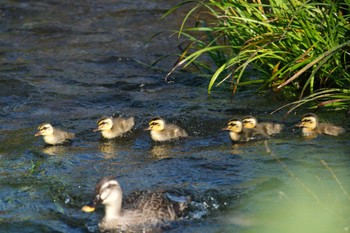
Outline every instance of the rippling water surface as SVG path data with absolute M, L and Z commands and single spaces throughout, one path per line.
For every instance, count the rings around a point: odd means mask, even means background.
M 281 104 L 261 97 L 249 91 L 242 91 L 232 99 L 227 92 L 216 91 L 210 99 L 206 94 L 207 80 L 184 73 L 175 74 L 171 83 L 164 82 L 164 77 L 176 58 L 163 59 L 158 65 L 158 69 L 152 69 L 140 63 L 151 63 L 163 56 L 176 53 L 179 42 L 167 32 L 151 39 L 156 33 L 178 27 L 183 13 L 178 13 L 165 20 L 160 20 L 161 15 L 180 1 L 116 1 L 112 0 L 92 1 L 13 1 L 7 0 L 0 3 L 0 86 L 0 226 L 1 232 L 98 232 L 97 224 L 103 214 L 102 207 L 94 214 L 83 213 L 80 208 L 92 198 L 95 183 L 103 176 L 114 175 L 120 182 L 125 194 L 138 190 L 165 190 L 181 195 L 191 196 L 190 209 L 183 220 L 166 228 L 166 232 L 349 232 L 349 184 L 350 148 L 349 133 L 336 137 L 321 136 L 314 140 L 303 140 L 293 128 L 302 113 L 287 119 L 285 132 L 265 142 L 256 142 L 232 147 L 227 133 L 220 130 L 231 117 L 253 114 L 264 120 L 282 121 L 282 114 L 272 115 L 267 114 Z M 136 117 L 136 127 L 133 132 L 120 139 L 104 142 L 98 133 L 91 132 L 100 116 L 113 114 Z M 153 143 L 144 129 L 152 116 L 162 116 L 170 122 L 177 123 L 187 130 L 190 136 L 187 140 L 167 143 Z M 77 133 L 78 137 L 70 146 L 46 147 L 41 138 L 33 137 L 38 125 L 43 122 L 50 122 L 54 125 Z M 337 123 L 349 128 L 349 120 L 338 114 L 329 113 L 321 116 L 323 120 Z

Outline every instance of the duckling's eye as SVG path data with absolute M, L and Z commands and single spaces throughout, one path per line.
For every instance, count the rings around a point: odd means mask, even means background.
M 159 125 L 159 124 L 155 122 L 152 122 L 148 125 L 152 126 L 157 125 Z
M 49 128 L 47 127 L 42 127 L 40 130 L 40 131 L 47 130 Z
M 303 120 L 301 121 L 303 122 L 313 122 L 311 120 L 307 119 Z
M 106 187 L 109 188 L 111 188 L 117 186 L 116 184 L 110 184 Z
M 99 125 L 103 125 L 107 123 L 105 122 L 100 122 Z
M 233 126 L 232 127 L 236 125 L 235 123 L 230 123 L 229 126 Z

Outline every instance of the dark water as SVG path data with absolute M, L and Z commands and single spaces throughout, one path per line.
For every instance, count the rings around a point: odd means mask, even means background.
M 250 91 L 242 91 L 232 100 L 227 92 L 218 91 L 209 99 L 206 94 L 207 80 L 184 73 L 174 74 L 172 83 L 164 83 L 164 77 L 176 59 L 170 57 L 157 64 L 157 69 L 152 69 L 140 63 L 151 63 L 163 56 L 176 53 L 179 42 L 175 36 L 169 37 L 170 33 L 163 33 L 151 40 L 152 36 L 159 32 L 177 28 L 184 14 L 180 12 L 165 20 L 160 20 L 161 15 L 180 1 L 8 1 L 0 2 L 0 82 L 1 86 L 0 97 L 0 232 L 97 232 L 97 224 L 103 213 L 102 208 L 93 214 L 82 213 L 81 207 L 91 199 L 95 184 L 102 176 L 113 175 L 117 177 L 126 194 L 136 190 L 165 190 L 181 195 L 190 195 L 192 199 L 189 212 L 183 220 L 170 226 L 165 232 L 349 232 L 350 194 L 349 180 L 350 152 L 349 133 L 339 137 L 319 137 L 314 140 L 303 140 L 291 126 L 299 119 L 302 112 L 285 120 L 287 127 L 283 134 L 266 142 L 257 142 L 233 147 L 226 133 L 220 130 L 231 117 L 253 114 L 264 120 L 281 121 L 283 113 L 274 115 L 267 114 L 282 104 L 261 97 Z M 101 141 L 99 134 L 91 132 L 100 116 L 114 114 L 136 117 L 136 129 L 125 137 L 114 141 Z M 144 129 L 152 116 L 164 116 L 168 121 L 177 123 L 187 130 L 190 135 L 188 139 L 179 142 L 163 143 L 153 143 Z M 45 147 L 41 138 L 33 137 L 38 125 L 43 122 L 50 122 L 54 125 L 77 133 L 79 137 L 69 146 Z M 323 120 L 349 126 L 349 120 L 338 114 L 328 113 L 321 116 Z

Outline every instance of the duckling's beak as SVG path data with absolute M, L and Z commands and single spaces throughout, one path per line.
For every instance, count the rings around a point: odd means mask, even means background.
M 151 130 L 151 127 L 150 126 L 144 129 L 145 130 Z
M 223 130 L 229 130 L 229 128 L 228 127 L 224 127 L 224 128 L 221 129 Z
M 41 136 L 41 132 L 39 130 L 37 133 L 36 132 L 34 136 Z
M 99 128 L 95 128 L 94 130 L 93 128 L 93 132 L 96 132 L 101 130 Z
M 299 123 L 293 126 L 296 127 L 300 127 L 298 128 L 303 127 L 305 127 L 301 124 L 303 123 Z
M 95 211 L 96 207 L 102 202 L 102 199 L 101 199 L 99 194 L 97 194 L 93 200 L 88 204 L 82 207 L 82 211 L 87 212 L 91 212 Z

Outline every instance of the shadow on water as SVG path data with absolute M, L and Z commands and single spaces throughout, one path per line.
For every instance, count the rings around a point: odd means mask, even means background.
M 206 95 L 206 80 L 183 73 L 175 74 L 171 83 L 164 82 L 164 76 L 173 64 L 174 59 L 161 60 L 158 71 L 142 66 L 138 61 L 149 63 L 165 55 L 177 53 L 177 38 L 162 34 L 149 41 L 155 33 L 178 27 L 184 12 L 179 12 L 167 20 L 158 20 L 164 12 L 179 1 L 168 1 L 5 1 L 0 4 L 1 83 L 0 102 L 0 232 L 98 232 L 97 224 L 103 215 L 102 207 L 92 214 L 83 213 L 80 208 L 91 199 L 95 184 L 101 177 L 112 175 L 117 177 L 126 195 L 137 190 L 164 190 L 176 196 L 191 196 L 189 211 L 183 220 L 172 224 L 162 231 L 167 232 L 345 232 L 350 227 L 348 223 L 350 192 L 348 182 L 350 160 L 349 155 L 350 144 L 348 133 L 338 137 L 321 136 L 313 140 L 303 140 L 292 126 L 298 121 L 299 116 L 285 120 L 286 130 L 266 143 L 261 141 L 236 145 L 232 145 L 226 132 L 220 130 L 232 116 L 257 115 L 263 120 L 281 121 L 281 115 L 267 115 L 279 104 L 260 97 L 248 90 L 240 92 L 232 99 L 227 93 L 219 90 L 209 99 Z M 100 134 L 91 132 L 100 116 L 113 114 L 136 117 L 136 125 L 133 132 L 114 140 L 102 140 Z M 167 143 L 152 142 L 148 131 L 143 130 L 153 116 L 162 116 L 169 122 L 178 124 L 187 130 L 190 138 Z M 71 144 L 62 146 L 45 146 L 43 140 L 33 136 L 41 122 L 50 122 L 55 126 L 77 133 L 77 137 Z M 345 120 L 325 113 L 322 118 L 336 123 Z M 321 219 L 315 224 L 312 216 Z

